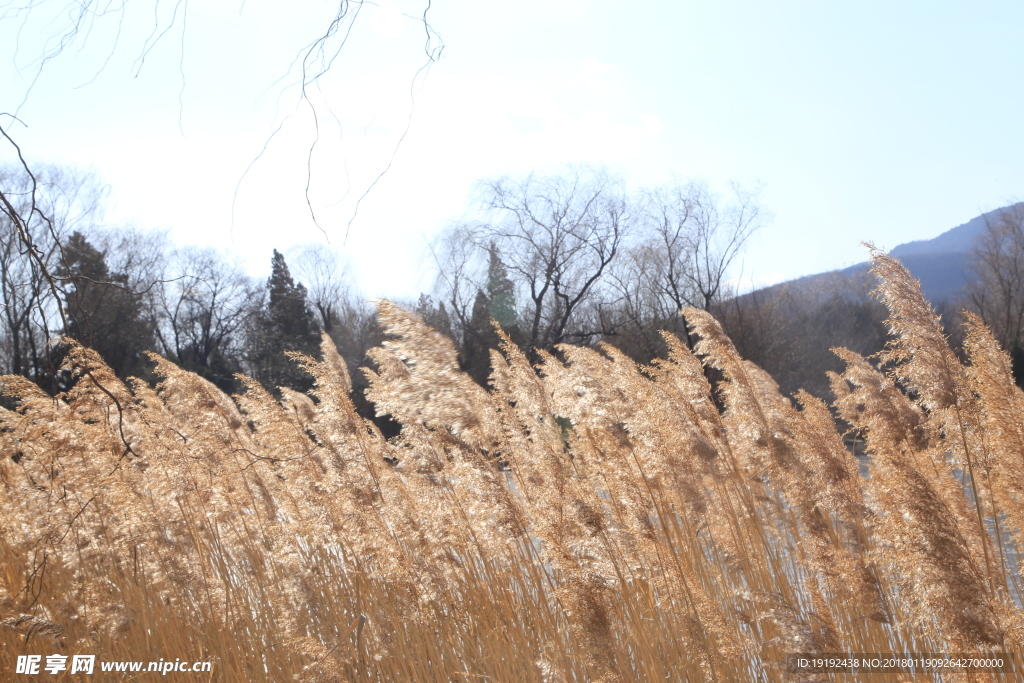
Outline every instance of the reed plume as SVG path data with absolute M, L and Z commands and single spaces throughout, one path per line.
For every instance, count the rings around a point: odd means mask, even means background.
M 643 367 L 609 344 L 539 350 L 534 364 L 497 325 L 488 388 L 462 373 L 453 342 L 391 302 L 377 302 L 386 341 L 370 353 L 367 398 L 401 427 L 390 439 L 355 409 L 348 367 L 326 334 L 317 356 L 290 355 L 314 380 L 308 395 L 239 377 L 242 392 L 234 397 L 157 355 L 150 356 L 159 382 L 120 381 L 94 352 L 68 341 L 66 368 L 77 381 L 68 393 L 52 398 L 22 377 L 0 377 L 6 407 L 0 407 L 0 665 L 13 668 L 17 653 L 94 653 L 106 660 L 211 659 L 216 681 L 641 681 L 828 680 L 786 670 L 787 656 L 797 653 L 999 651 L 1022 643 L 1019 548 L 1024 540 L 1024 394 L 1014 385 L 1009 361 L 981 320 L 969 316 L 963 363 L 949 347 L 915 280 L 896 261 L 877 251 L 873 257 L 894 341 L 878 359 L 837 350 L 847 369 L 832 376 L 834 406 L 804 392 L 787 398 L 763 370 L 742 359 L 715 319 L 705 311 L 685 309 L 695 347 L 665 333 L 668 356 Z M 836 421 L 865 439 L 866 454 L 852 454 Z

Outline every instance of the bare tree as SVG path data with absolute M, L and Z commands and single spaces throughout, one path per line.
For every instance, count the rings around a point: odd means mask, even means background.
M 485 288 L 486 276 L 482 268 L 482 254 L 478 242 L 480 236 L 473 226 L 463 223 L 454 223 L 442 232 L 431 248 L 438 272 L 437 287 L 441 306 L 447 304 L 450 314 L 454 316 L 454 329 L 464 333 L 469 327 L 473 303 L 477 293 Z
M 321 327 L 333 340 L 339 352 L 353 371 L 365 360 L 366 351 L 379 343 L 382 338 L 376 322 L 374 309 L 360 296 L 353 286 L 353 277 L 348 263 L 344 261 L 331 249 L 323 245 L 313 245 L 301 250 L 295 259 L 295 274 L 307 288 L 306 302 L 316 313 Z M 357 379 L 357 383 L 361 382 L 361 374 Z
M 159 284 L 164 281 L 170 248 L 167 233 L 162 231 L 144 231 L 131 226 L 121 225 L 98 228 L 90 233 L 90 238 L 105 255 L 111 270 L 124 275 L 127 288 L 148 300 L 150 293 L 155 293 Z
M 564 176 L 542 177 L 532 175 L 519 182 L 505 178 L 483 185 L 487 220 L 476 225 L 456 227 L 446 235 L 447 260 L 440 264 L 449 304 L 463 326 L 468 323 L 479 292 L 486 292 L 487 272 L 494 271 L 494 257 L 514 285 L 520 329 L 526 349 L 547 348 L 566 341 L 586 341 L 606 331 L 598 313 L 604 304 L 608 276 L 633 225 L 629 204 L 618 182 L 604 173 L 576 170 Z
M 295 274 L 307 288 L 307 302 L 317 312 L 322 330 L 332 335 L 341 321 L 342 312 L 352 295 L 351 286 L 351 276 L 348 266 L 331 250 L 322 244 L 305 247 L 295 259 Z
M 733 294 L 728 284 L 731 269 L 749 237 L 761 224 L 761 212 L 754 196 L 733 185 L 733 201 L 726 203 L 702 183 L 676 183 L 641 192 L 636 202 L 638 219 L 636 236 L 612 272 L 611 279 L 619 296 L 611 313 L 618 317 L 614 324 L 606 322 L 604 326 L 617 329 L 620 339 L 619 344 L 640 360 L 647 361 L 663 352 L 663 341 L 657 331 L 668 330 L 692 343 L 685 321 L 678 311 L 688 306 L 710 310 L 719 306 Z
M 733 185 L 733 201 L 725 204 L 703 184 L 691 183 L 686 185 L 676 184 L 644 193 L 645 218 L 649 221 L 646 231 L 650 235 L 641 248 L 644 276 L 652 292 L 675 310 L 689 306 L 710 310 L 722 297 L 728 272 L 749 237 L 760 225 L 761 213 L 755 196 Z
M 990 327 L 999 342 L 1014 357 L 1014 368 L 1018 376 L 1024 365 L 1024 203 L 1017 203 L 1001 211 L 995 219 L 989 222 L 976 244 L 973 254 L 973 267 L 977 279 L 969 285 L 969 294 L 972 305 Z
M 749 237 L 761 224 L 761 212 L 754 196 L 734 186 L 731 201 L 723 201 L 700 183 L 675 184 L 628 196 L 617 179 L 593 170 L 577 170 L 559 177 L 530 176 L 518 182 L 507 178 L 483 184 L 484 221 L 453 224 L 434 245 L 440 297 L 463 349 L 464 362 L 476 375 L 485 376 L 486 348 L 494 346 L 489 319 L 514 320 L 513 339 L 528 349 L 547 348 L 566 341 L 588 343 L 598 338 L 609 338 L 637 359 L 647 362 L 664 350 L 658 330 L 666 329 L 688 338 L 685 322 L 678 311 L 688 305 L 710 310 L 728 297 L 730 272 Z
M 243 330 L 247 321 L 259 307 L 261 294 L 258 284 L 245 274 L 238 264 L 230 262 L 213 249 L 185 248 L 172 254 L 168 280 L 159 289 L 156 303 L 160 318 L 157 333 L 163 352 L 187 368 L 198 372 L 220 385 L 230 385 L 232 373 L 238 370 L 238 363 L 243 354 Z
M 4 373 L 19 374 L 40 382 L 44 375 L 54 374 L 48 342 L 62 332 L 66 325 L 62 303 L 67 294 L 61 282 L 53 275 L 63 259 L 59 241 L 75 230 L 91 230 L 98 220 L 103 191 L 93 176 L 50 166 L 41 166 L 33 176 L 19 166 L 0 167 L 0 187 L 5 188 L 0 198 L 0 353 L 0 364 Z

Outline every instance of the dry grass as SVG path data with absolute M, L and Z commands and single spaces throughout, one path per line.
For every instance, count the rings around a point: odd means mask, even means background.
M 966 366 L 949 350 L 935 316 L 906 270 L 885 255 L 874 254 L 896 341 L 886 352 L 887 374 L 851 352 L 838 350 L 848 369 L 833 378 L 838 415 L 865 435 L 870 458 L 866 477 L 843 444 L 827 405 L 802 392 L 793 406 L 761 369 L 741 359 L 714 319 L 697 309 L 684 312 L 700 341 L 694 352 L 667 334 L 670 358 L 640 368 L 613 348 L 564 347 L 534 367 L 508 339 L 492 359 L 492 390 L 483 390 L 459 372 L 452 342 L 386 301 L 378 309 L 391 339 L 373 353 L 369 398 L 403 425 L 401 435 L 389 442 L 352 408 L 345 365 L 325 337 L 322 361 L 296 356 L 317 382 L 311 397 L 286 390 L 280 403 L 254 381 L 234 401 L 200 378 L 156 357 L 159 387 L 120 383 L 92 351 L 75 347 L 68 362 L 82 378 L 70 394 L 53 400 L 19 377 L 3 377 L 3 392 L 19 400 L 19 409 L 0 413 L 0 672 L 13 672 L 17 654 L 90 653 L 107 660 L 211 659 L 214 681 L 715 681 L 790 680 L 781 663 L 789 652 L 1017 651 L 1024 636 L 1019 599 L 1019 552 L 1024 540 L 1024 398 L 1009 374 L 1009 362 L 980 320 L 970 319 Z M 717 403 L 701 363 L 718 368 L 724 378 Z

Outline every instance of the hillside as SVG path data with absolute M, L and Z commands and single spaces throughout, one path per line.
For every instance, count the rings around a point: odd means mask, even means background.
M 717 313 L 741 354 L 766 370 L 775 378 L 785 395 L 802 388 L 819 397 L 831 399 L 832 392 L 825 372 L 842 372 L 843 365 L 830 349 L 842 346 L 867 357 L 882 349 L 888 338 L 885 308 L 870 294 L 878 282 L 869 273 L 870 263 L 864 262 L 843 269 L 810 275 L 749 293 L 728 302 Z M 971 280 L 971 252 L 988 225 L 997 223 L 1004 213 L 1022 207 L 1014 204 L 986 213 L 930 239 L 901 244 L 891 251 L 921 283 L 924 294 L 940 312 L 952 343 L 956 345 L 962 332 L 954 314 L 966 298 L 966 289 Z
M 908 242 L 897 246 L 891 250 L 890 254 L 900 260 L 921 283 L 925 295 L 934 305 L 957 299 L 971 280 L 970 256 L 976 242 L 987 226 L 996 222 L 1003 213 L 1020 206 L 1019 204 L 1000 208 L 978 216 L 931 239 Z M 812 290 L 831 289 L 836 279 L 859 275 L 868 271 L 870 265 L 867 261 L 842 269 L 803 277 L 760 290 L 767 295 L 777 290 L 798 288 Z

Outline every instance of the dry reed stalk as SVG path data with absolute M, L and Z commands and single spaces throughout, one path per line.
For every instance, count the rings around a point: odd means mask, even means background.
M 367 395 L 374 401 L 380 414 L 390 414 L 403 423 L 403 430 L 395 445 L 403 480 L 416 488 L 410 496 L 445 510 L 452 523 L 443 525 L 451 530 L 462 529 L 466 535 L 458 544 L 464 553 L 471 542 L 475 553 L 488 557 L 501 557 L 524 532 L 527 522 L 520 505 L 508 488 L 494 456 L 503 437 L 497 410 L 490 395 L 457 370 L 457 356 L 451 341 L 427 327 L 416 317 L 386 302 L 380 304 L 379 320 L 391 337 L 384 348 L 371 352 L 378 365 L 378 371 L 366 371 L 370 384 Z
M 888 564 L 897 578 L 903 599 L 910 601 L 909 611 L 923 631 L 940 643 L 950 639 L 950 647 L 969 648 L 995 645 L 1001 638 L 991 603 L 978 597 L 988 595 L 985 577 L 961 531 L 964 517 L 956 515 L 945 502 L 951 493 L 941 495 L 933 483 L 939 475 L 931 469 L 936 459 L 926 452 L 927 442 L 915 421 L 916 411 L 908 399 L 885 377 L 854 353 L 839 349 L 838 354 L 849 364 L 841 379 L 854 387 L 837 402 L 842 417 L 864 432 L 870 459 L 870 477 L 866 483 L 870 502 L 875 511 L 874 533 L 880 541 L 878 559 Z
M 310 396 L 282 389 L 280 401 L 250 379 L 243 395 L 229 398 L 205 381 L 155 356 L 160 382 L 154 390 L 137 380 L 121 384 L 91 351 L 72 346 L 69 363 L 81 379 L 69 394 L 52 400 L 20 377 L 0 380 L 19 407 L 0 412 L 0 475 L 0 668 L 28 639 L 65 652 L 99 651 L 109 659 L 147 659 L 149 653 L 216 658 L 219 681 L 521 680 L 525 681 L 820 680 L 819 676 L 788 676 L 779 664 L 787 652 L 946 650 L 997 647 L 1021 642 L 1015 578 L 1007 575 L 1022 529 L 1022 396 L 1009 379 L 1007 360 L 978 321 L 970 321 L 967 369 L 949 353 L 904 273 L 879 256 L 899 339 L 889 351 L 897 382 L 846 351 L 847 372 L 834 378 L 839 415 L 867 435 L 871 477 L 862 478 L 824 403 L 799 393 L 797 410 L 762 370 L 741 359 L 714 319 L 699 310 L 684 312 L 700 339 L 696 355 L 668 334 L 669 358 L 641 369 L 612 347 L 561 347 L 534 368 L 500 329 L 501 353 L 493 352 L 490 392 L 460 373 L 454 346 L 415 316 L 382 301 L 379 316 L 390 338 L 373 355 L 369 397 L 403 429 L 390 443 L 352 407 L 348 369 L 326 336 L 318 359 L 292 354 L 316 381 Z M 996 520 L 1009 527 L 1010 551 L 988 538 Z M 717 407 L 701 361 L 723 374 Z M 955 476 L 955 467 L 974 468 L 971 499 Z
M 719 391 L 725 406 L 721 421 L 728 440 L 732 480 L 730 502 L 736 512 L 724 519 L 742 531 L 734 536 L 737 545 L 749 550 L 733 566 L 747 576 L 738 594 L 746 597 L 750 622 L 755 623 L 765 658 L 772 658 L 773 648 L 804 652 L 835 652 L 850 642 L 837 625 L 833 610 L 839 608 L 851 585 L 861 606 L 870 606 L 869 614 L 880 617 L 879 598 L 863 558 L 854 553 L 828 517 L 824 500 L 819 498 L 821 471 L 836 471 L 835 447 L 779 394 L 777 386 L 760 368 L 741 359 L 717 322 L 705 312 L 690 308 L 683 311 L 699 339 L 694 352 L 704 356 L 706 364 L 721 371 L 725 379 Z M 857 499 L 845 488 L 834 486 L 823 491 L 842 501 L 839 506 L 846 511 L 856 509 Z M 839 465 L 840 476 L 851 477 L 851 467 Z M 858 621 L 844 611 L 842 622 Z M 826 591 L 832 601 L 823 600 L 820 591 Z
M 630 399 L 630 390 L 655 389 L 631 362 L 607 347 L 608 359 L 588 350 L 565 347 L 566 365 L 548 355 L 541 370 L 556 412 L 573 423 L 573 436 L 569 443 L 573 473 L 560 497 L 574 506 L 567 518 L 578 518 L 577 526 L 567 528 L 573 547 L 605 586 L 621 592 L 628 586 L 651 587 L 647 606 L 635 605 L 628 613 L 635 615 L 654 606 L 665 611 L 681 610 L 687 627 L 683 634 L 688 647 L 699 654 L 702 666 L 714 668 L 711 659 L 722 655 L 706 642 L 711 637 L 701 626 L 700 611 L 704 612 L 704 621 L 721 632 L 726 630 L 711 601 L 704 599 L 699 581 L 685 565 L 693 557 L 682 548 L 671 548 L 671 539 L 661 534 L 656 521 L 683 511 L 680 499 L 665 496 L 665 489 L 674 490 L 664 463 L 679 446 L 658 454 L 640 443 L 641 431 L 650 439 L 652 429 L 641 427 L 636 419 L 639 407 Z M 606 547 L 587 544 L 587 534 Z M 676 472 L 674 482 L 685 478 L 685 472 Z M 560 506 L 566 503 L 553 499 L 549 505 Z
M 1024 464 L 1019 455 L 1024 451 L 1024 396 L 1013 380 L 1010 357 L 998 345 L 990 331 L 978 317 L 968 312 L 966 325 L 968 330 L 964 346 L 970 364 L 966 370 L 971 390 L 978 398 L 979 410 L 988 452 L 992 456 L 981 463 L 994 498 L 998 501 L 996 509 L 1007 514 L 1011 532 L 1019 544 L 1024 538 L 1020 535 L 1024 529 L 1024 500 Z
M 875 294 L 889 310 L 890 316 L 886 323 L 894 336 L 880 356 L 882 362 L 890 364 L 893 375 L 915 398 L 925 417 L 922 425 L 933 447 L 922 450 L 932 461 L 932 467 L 922 470 L 953 513 L 957 516 L 976 563 L 985 572 L 990 592 L 996 590 L 998 569 L 995 565 L 996 550 L 990 540 L 984 519 L 992 514 L 985 492 L 983 463 L 986 458 L 984 439 L 979 437 L 978 408 L 963 367 L 947 342 L 938 316 L 925 298 L 919 284 L 901 263 L 868 244 L 872 251 L 872 272 L 880 279 Z M 962 494 L 963 489 L 952 470 L 954 466 L 963 472 L 974 494 L 972 506 Z

